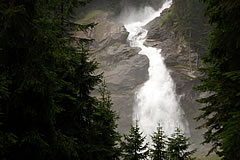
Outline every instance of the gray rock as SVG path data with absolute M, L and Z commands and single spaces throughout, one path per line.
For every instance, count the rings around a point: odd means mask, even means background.
M 161 53 L 165 59 L 166 66 L 171 70 L 171 75 L 176 85 L 177 94 L 181 96 L 180 102 L 183 109 L 186 117 L 189 123 L 190 133 L 191 136 L 190 139 L 193 145 L 191 146 L 194 148 L 198 148 L 200 152 L 207 150 L 210 146 L 203 146 L 199 144 L 203 141 L 203 137 L 202 137 L 204 130 L 199 130 L 195 129 L 203 122 L 197 122 L 193 119 L 199 115 L 199 110 L 202 106 L 195 101 L 201 97 L 199 92 L 192 88 L 200 84 L 199 80 L 200 76 L 201 76 L 197 70 L 202 64 L 200 61 L 198 56 L 199 54 L 192 51 L 192 50 L 182 38 L 181 42 L 176 36 L 169 26 L 165 25 L 160 25 L 161 16 L 151 22 L 146 26 L 149 30 L 147 37 L 148 37 L 145 43 L 146 46 L 151 46 L 163 49 Z M 166 10 L 163 14 L 167 14 Z
M 92 49 L 93 55 L 100 64 L 100 68 L 104 73 L 104 77 L 108 88 L 112 95 L 112 99 L 114 104 L 114 108 L 120 116 L 118 123 L 120 133 L 127 133 L 132 122 L 132 111 L 135 97 L 135 93 L 143 84 L 148 78 L 148 61 L 146 57 L 142 55 L 138 55 L 140 49 L 130 47 L 127 41 L 128 34 L 122 24 L 119 24 L 108 19 L 106 14 L 98 17 L 96 21 L 98 24 L 95 29 L 89 32 L 87 37 L 95 39 L 95 40 L 90 47 Z M 195 128 L 201 124 L 192 119 L 198 115 L 198 110 L 201 106 L 195 101 L 200 97 L 200 93 L 192 89 L 192 87 L 198 85 L 200 74 L 196 71 L 197 67 L 201 64 L 198 59 L 198 53 L 194 53 L 186 44 L 184 40 L 180 41 L 176 39 L 176 35 L 171 29 L 171 28 L 165 25 L 159 26 L 161 17 L 154 20 L 145 26 L 149 30 L 148 37 L 144 45 L 160 48 L 162 49 L 161 53 L 165 59 L 166 66 L 171 70 L 171 76 L 176 84 L 177 94 L 181 96 L 181 105 L 184 111 L 189 124 L 191 137 L 190 137 L 193 147 L 201 147 L 200 144 L 202 137 L 203 130 L 196 130 Z M 166 10 L 163 14 L 167 14 Z
M 99 24 L 92 30 L 87 33 L 75 33 L 76 36 L 92 39 L 94 39 L 90 46 L 91 52 L 93 53 L 91 58 L 95 58 L 100 64 L 100 68 L 99 72 L 104 72 L 104 78 L 108 89 L 111 93 L 113 104 L 113 109 L 119 114 L 120 118 L 118 121 L 118 130 L 122 133 L 127 133 L 129 129 L 132 122 L 132 112 L 134 101 L 135 93 L 143 83 L 147 80 L 148 76 L 148 61 L 147 57 L 138 54 L 141 48 L 133 48 L 129 46 L 127 39 L 128 33 L 122 24 L 111 21 L 106 14 L 99 15 L 94 22 Z

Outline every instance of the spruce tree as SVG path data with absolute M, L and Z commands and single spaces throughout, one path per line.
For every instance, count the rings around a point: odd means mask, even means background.
M 150 156 L 152 159 L 153 160 L 165 160 L 166 158 L 166 146 L 167 148 L 166 140 L 167 136 L 165 135 L 163 130 L 159 122 L 157 129 L 157 131 L 153 133 L 152 140 L 152 144 L 153 142 L 152 146 L 153 148 L 149 151 L 151 151 Z
M 206 128 L 207 130 L 204 135 L 204 143 L 208 143 L 212 144 L 211 152 L 216 152 L 217 154 L 225 159 L 230 160 L 240 159 L 240 155 L 238 151 L 240 148 L 240 134 L 239 130 L 240 112 L 240 65 L 239 61 L 240 57 L 240 32 L 239 28 L 240 24 L 240 1 L 232 0 L 225 1 L 221 0 L 202 0 L 206 7 L 206 14 L 212 27 L 210 34 L 208 49 L 208 54 L 203 58 L 204 66 L 201 70 L 204 76 L 201 81 L 201 85 L 196 89 L 208 93 L 206 97 L 199 100 L 205 106 L 201 109 L 201 113 L 197 119 L 205 120 L 205 123 L 199 128 Z
M 123 152 L 122 154 L 122 158 L 125 160 L 138 160 L 147 159 L 148 155 L 148 146 L 147 142 L 146 144 L 144 143 L 145 139 L 145 137 L 143 137 L 143 133 L 141 132 L 137 122 L 136 123 L 134 127 L 132 124 L 128 135 L 124 135 L 124 138 L 121 144 L 121 148 Z
M 96 110 L 93 114 L 93 119 L 94 121 L 92 133 L 93 133 L 92 140 L 94 140 L 94 149 L 92 150 L 93 156 L 94 154 L 94 159 L 109 160 L 115 160 L 119 159 L 120 153 L 120 146 L 119 148 L 120 140 L 120 134 L 116 131 L 117 127 L 116 121 L 118 118 L 118 116 L 115 111 L 112 110 L 112 106 L 113 104 L 111 100 L 110 93 L 110 92 L 106 90 L 106 85 L 104 81 L 99 88 L 98 90 L 100 94 L 100 96 Z
M 85 30 L 94 25 L 77 25 L 72 22 L 73 9 L 86 2 L 75 0 L 64 1 L 60 0 L 44 1 L 40 0 L 32 1 L 2 0 L 0 3 L 0 110 L 0 159 L 12 160 L 13 159 L 21 159 L 50 160 L 95 159 L 93 152 L 93 148 L 107 148 L 107 151 L 99 151 L 98 154 L 112 152 L 106 155 L 110 158 L 115 145 L 114 140 L 118 135 L 115 131 L 110 129 L 115 129 L 115 113 L 110 110 L 111 105 L 109 95 L 107 100 L 99 100 L 90 94 L 101 81 L 101 75 L 94 74 L 98 64 L 93 60 L 89 60 L 89 51 L 84 47 L 88 44 L 88 40 L 75 38 L 71 33 L 78 30 Z M 114 137 L 98 144 L 99 140 L 93 139 L 106 132 Z M 103 119 L 97 116 L 97 112 L 105 118 Z M 100 140 L 103 141 L 104 137 Z
M 168 144 L 167 153 L 167 159 L 170 160 L 193 160 L 192 155 L 195 151 L 195 150 L 190 151 L 189 147 L 190 147 L 189 139 L 185 137 L 184 133 L 181 132 L 179 128 L 177 128 L 173 134 L 172 133 L 171 137 L 168 137 L 168 141 L 167 146 Z

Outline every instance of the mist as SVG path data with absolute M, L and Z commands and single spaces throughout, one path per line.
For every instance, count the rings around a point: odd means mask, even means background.
M 132 47 L 138 47 L 142 49 L 139 54 L 147 56 L 149 60 L 149 66 L 148 70 L 149 74 L 149 79 L 145 82 L 143 86 L 140 90 L 135 93 L 136 94 L 135 103 L 133 107 L 133 124 L 137 121 L 141 130 L 146 137 L 146 141 L 151 144 L 151 136 L 156 129 L 159 123 L 163 128 L 164 132 L 168 135 L 172 134 L 176 128 L 180 128 L 189 137 L 189 132 L 188 123 L 184 116 L 184 112 L 181 107 L 179 102 L 180 96 L 176 95 L 176 88 L 174 83 L 170 75 L 170 71 L 165 66 L 164 59 L 161 55 L 161 49 L 150 47 L 144 46 L 144 42 L 146 38 L 148 31 L 143 27 L 148 23 L 160 15 L 163 10 L 170 7 L 172 2 L 171 0 L 166 0 L 163 5 L 160 9 L 156 11 L 152 7 L 148 6 L 137 9 L 127 7 L 120 15 L 120 19 L 129 33 L 128 40 Z

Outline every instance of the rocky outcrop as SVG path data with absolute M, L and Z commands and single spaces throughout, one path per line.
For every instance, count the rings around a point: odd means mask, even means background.
M 127 133 L 132 122 L 132 113 L 134 98 L 135 93 L 142 84 L 142 83 L 146 81 L 147 77 L 147 73 L 148 63 L 146 57 L 136 54 L 138 53 L 137 49 L 133 49 L 125 44 L 122 44 L 118 46 L 111 46 L 104 50 L 97 53 L 101 55 L 98 59 L 101 63 L 100 65 L 104 72 L 104 78 L 107 84 L 108 88 L 112 94 L 112 98 L 114 105 L 114 109 L 120 114 L 120 119 L 118 123 L 120 132 Z
M 92 55 L 100 64 L 100 72 L 103 71 L 105 80 L 108 88 L 110 90 L 113 102 L 113 109 L 119 113 L 120 118 L 118 122 L 119 130 L 122 133 L 127 133 L 132 122 L 132 111 L 135 97 L 135 93 L 143 84 L 148 78 L 148 61 L 146 57 L 138 54 L 140 49 L 130 47 L 127 38 L 128 34 L 122 24 L 111 21 L 106 13 L 97 16 L 94 20 L 98 25 L 87 33 L 76 33 L 76 36 L 80 36 L 86 38 L 95 39 L 90 46 L 90 48 Z M 145 43 L 146 46 L 153 46 L 162 49 L 161 54 L 164 56 L 166 65 L 170 69 L 172 78 L 176 84 L 177 93 L 181 98 L 181 106 L 185 112 L 186 117 L 189 123 L 191 138 L 194 148 L 201 148 L 200 144 L 202 141 L 202 133 L 204 132 L 195 129 L 199 124 L 193 118 L 197 116 L 200 107 L 196 100 L 202 95 L 191 88 L 199 84 L 199 78 L 200 74 L 197 72 L 197 68 L 202 65 L 199 61 L 198 53 L 194 52 L 187 44 L 184 40 L 184 38 L 177 38 L 172 28 L 161 23 L 161 16 L 149 23 L 146 27 L 149 30 L 147 39 Z M 167 9 L 163 14 L 167 14 Z
M 173 27 L 166 24 L 161 23 L 161 17 L 166 16 L 164 15 L 168 14 L 168 10 L 165 10 L 160 17 L 157 18 L 148 24 L 146 27 L 149 31 L 148 33 L 148 37 L 145 43 L 146 46 L 150 46 L 158 48 L 161 48 L 162 50 L 161 54 L 164 56 L 167 66 L 179 72 L 182 72 L 187 75 L 193 78 L 197 77 L 198 75 L 199 77 L 198 72 L 196 72 L 197 68 L 202 65 L 199 59 L 199 53 L 195 52 L 189 47 L 188 43 L 184 41 L 184 37 L 177 37 L 176 33 L 174 31 Z
M 161 18 L 164 14 L 168 14 L 168 10 L 165 10 L 160 17 L 157 18 L 148 24 L 146 27 L 149 31 L 145 43 L 146 46 L 151 46 L 163 49 L 162 50 L 161 53 L 164 58 L 165 58 L 165 62 L 167 66 L 170 70 L 171 75 L 176 85 L 177 94 L 181 96 L 180 102 L 183 109 L 186 117 L 189 123 L 190 132 L 191 136 L 190 139 L 193 144 L 193 148 L 200 148 L 200 151 L 207 150 L 208 147 L 200 145 L 203 140 L 202 133 L 203 135 L 203 130 L 199 130 L 195 129 L 201 124 L 201 122 L 197 122 L 193 119 L 199 115 L 199 109 L 201 108 L 200 104 L 195 101 L 202 96 L 198 91 L 192 89 L 200 84 L 199 79 L 201 75 L 197 70 L 202 64 L 199 59 L 199 53 L 193 51 L 184 40 L 184 37 L 178 37 L 174 31 L 173 27 L 166 24 L 162 23 Z
M 113 104 L 113 109 L 118 113 L 120 118 L 118 121 L 118 128 L 121 133 L 127 133 L 129 129 L 132 122 L 132 111 L 135 97 L 135 93 L 142 84 L 147 80 L 148 76 L 147 70 L 148 68 L 148 59 L 144 56 L 137 53 L 141 50 L 138 48 L 133 48 L 128 45 L 127 38 L 128 34 L 122 24 L 111 21 L 108 17 L 107 13 L 104 13 L 95 17 L 94 22 L 97 23 L 96 27 L 92 30 L 86 33 L 75 33 L 75 36 L 87 38 L 94 39 L 90 46 L 90 51 L 92 54 L 92 58 L 96 58 L 99 63 L 100 72 L 104 72 L 104 79 L 107 85 L 108 89 L 111 93 Z

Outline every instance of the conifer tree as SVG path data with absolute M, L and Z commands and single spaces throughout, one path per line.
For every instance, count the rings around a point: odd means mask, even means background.
M 101 76 L 94 73 L 97 68 L 97 63 L 89 58 L 88 51 L 84 46 L 88 44 L 88 40 L 75 38 L 71 33 L 77 30 L 85 30 L 94 25 L 77 25 L 73 23 L 71 17 L 73 16 L 74 8 L 86 3 L 84 1 L 72 0 L 65 1 L 61 0 L 44 1 L 40 0 L 33 1 L 25 0 L 21 1 L 13 0 L 2 0 L 0 3 L 0 105 L 0 159 L 13 160 L 11 159 L 58 160 L 96 159 L 93 150 L 101 147 L 107 150 L 97 152 L 104 154 L 109 152 L 108 157 L 111 157 L 115 144 L 113 139 L 117 138 L 117 133 L 111 129 L 115 129 L 115 113 L 110 110 L 111 104 L 110 97 L 100 100 L 90 94 L 101 81 Z M 106 137 L 102 137 L 101 141 L 96 139 L 97 135 L 103 135 L 106 133 L 114 138 L 103 141 Z M 102 115 L 104 118 L 100 119 Z
M 128 135 L 124 135 L 124 138 L 121 144 L 121 148 L 123 152 L 122 154 L 122 158 L 125 160 L 140 160 L 147 159 L 148 155 L 148 146 L 147 142 L 146 144 L 144 143 L 145 139 L 145 137 L 143 137 L 143 133 L 140 130 L 137 120 L 135 126 L 131 125 L 131 127 Z
M 94 159 L 109 160 L 115 160 L 119 159 L 120 153 L 120 146 L 119 148 L 120 140 L 120 134 L 116 131 L 117 127 L 116 121 L 118 117 L 115 111 L 112 110 L 112 106 L 113 104 L 111 100 L 110 93 L 110 92 L 106 90 L 106 86 L 105 82 L 103 82 L 98 90 L 99 90 L 100 96 L 96 110 L 93 115 L 94 124 L 93 127 L 93 134 L 92 140 L 94 140 L 95 144 L 95 146 L 93 150 Z
M 177 128 L 173 134 L 172 133 L 171 137 L 168 137 L 168 141 L 167 146 L 168 144 L 167 153 L 167 159 L 170 160 L 193 160 L 192 155 L 195 151 L 195 150 L 190 151 L 189 147 L 190 147 L 189 139 L 185 137 L 184 133 L 181 132 L 179 128 Z
M 212 27 L 210 34 L 208 49 L 208 54 L 203 57 L 204 67 L 200 70 L 205 76 L 201 79 L 201 84 L 197 89 L 203 92 L 208 93 L 207 96 L 199 100 L 199 102 L 205 105 L 201 110 L 201 114 L 197 118 L 198 120 L 202 119 L 205 123 L 199 128 L 206 128 L 207 130 L 204 135 L 204 143 L 209 143 L 213 146 L 209 152 L 216 152 L 217 154 L 225 159 L 230 160 L 240 159 L 240 155 L 238 151 L 240 148 L 240 124 L 239 126 L 240 118 L 240 69 L 240 65 L 239 61 L 240 57 L 240 32 L 239 28 L 240 24 L 240 1 L 232 0 L 225 1 L 221 0 L 202 0 L 206 7 L 206 14 Z
M 152 160 L 165 160 L 166 158 L 166 150 L 167 144 L 166 140 L 167 136 L 165 135 L 163 130 L 159 122 L 157 129 L 157 131 L 153 133 L 152 140 L 153 146 L 152 146 L 153 148 L 149 151 L 151 151 L 150 158 L 151 156 Z

